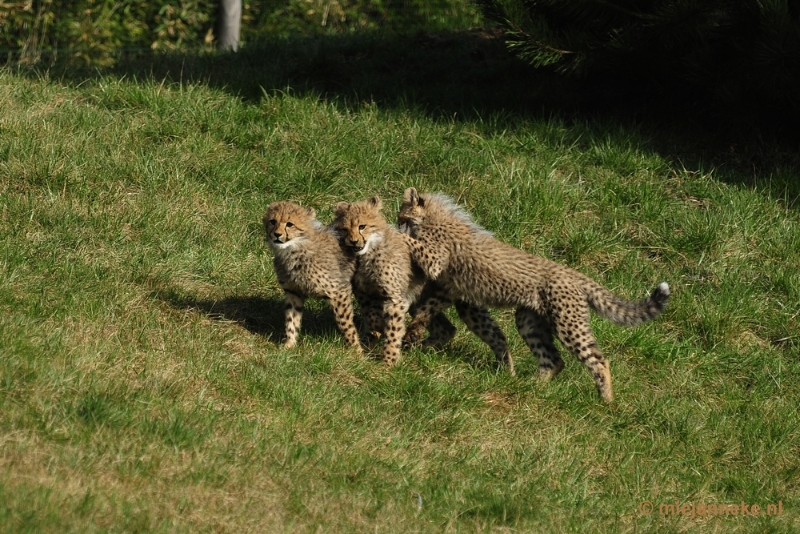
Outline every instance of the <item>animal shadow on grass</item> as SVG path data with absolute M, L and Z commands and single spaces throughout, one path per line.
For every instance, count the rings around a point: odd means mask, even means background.
M 403 346 L 404 356 L 413 350 L 432 356 L 440 362 L 455 362 L 466 365 L 473 370 L 480 371 L 490 370 L 494 372 L 508 371 L 505 365 L 498 363 L 488 345 L 471 343 L 457 335 L 457 337 L 448 342 L 444 346 L 426 347 L 419 345 L 413 347 Z M 454 322 L 460 331 L 465 327 Z M 468 337 L 472 333 L 466 332 Z
M 280 344 L 284 341 L 285 325 L 284 315 L 285 302 L 282 298 L 257 295 L 231 296 L 220 299 L 207 299 L 181 294 L 173 290 L 153 291 L 153 297 L 167 303 L 175 309 L 203 314 L 212 320 L 234 322 L 254 334 L 263 336 L 276 344 Z M 338 334 L 332 311 L 326 303 L 320 300 L 308 299 L 304 311 L 300 339 L 306 338 L 317 339 L 329 338 Z

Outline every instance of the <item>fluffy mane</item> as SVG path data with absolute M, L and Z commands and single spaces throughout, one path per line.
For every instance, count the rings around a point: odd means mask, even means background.
M 484 228 L 474 221 L 471 215 L 460 206 L 450 197 L 443 193 L 439 192 L 436 193 L 420 195 L 426 203 L 430 202 L 438 207 L 442 210 L 447 212 L 469 227 L 472 232 L 489 236 L 495 235 Z

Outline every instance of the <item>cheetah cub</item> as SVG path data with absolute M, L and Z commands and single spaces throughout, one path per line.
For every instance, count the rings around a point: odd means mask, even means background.
M 274 253 L 274 266 L 279 283 L 285 294 L 285 347 L 290 348 L 296 345 L 301 324 L 304 301 L 310 296 L 326 298 L 330 302 L 337 325 L 348 345 L 361 352 L 358 334 L 354 324 L 353 315 L 351 280 L 355 270 L 355 260 L 344 253 L 335 234 L 315 219 L 315 209 L 303 207 L 291 202 L 282 201 L 270 204 L 263 218 L 268 242 Z
M 590 308 L 617 324 L 633 326 L 657 318 L 668 303 L 670 292 L 668 284 L 663 282 L 644 300 L 633 302 L 622 300 L 588 277 L 570 268 L 520 250 L 501 242 L 477 224 L 449 198 L 441 194 L 419 195 L 413 187 L 405 191 L 398 217 L 400 230 L 416 238 L 412 253 L 415 261 L 430 279 L 436 280 L 448 293 L 451 299 L 462 299 L 474 305 L 516 308 L 515 318 L 518 331 L 529 348 L 538 358 L 540 376 L 547 381 L 561 372 L 564 364 L 554 344 L 554 335 L 581 361 L 592 374 L 601 399 L 611 403 L 613 396 L 609 361 L 601 354 L 590 327 Z
M 380 212 L 382 204 L 378 197 L 373 197 L 368 200 L 354 203 L 341 202 L 336 205 L 333 227 L 339 234 L 343 245 L 349 250 L 356 264 L 355 274 L 352 281 L 354 291 L 358 300 L 362 305 L 368 331 L 374 333 L 382 331 L 385 335 L 382 360 L 391 366 L 398 361 L 405 329 L 405 314 L 421 294 L 425 284 L 424 274 L 412 266 L 409 245 L 410 240 L 388 224 Z
M 430 346 L 441 346 L 454 336 L 456 329 L 441 311 L 453 304 L 438 285 L 427 280 L 424 274 L 411 260 L 412 239 L 388 224 L 380 212 L 382 204 L 378 196 L 356 203 L 340 202 L 335 209 L 335 219 L 332 225 L 340 234 L 344 246 L 350 249 L 357 263 L 353 284 L 354 291 L 361 306 L 371 342 L 377 337 L 373 333 L 384 332 L 383 361 L 392 366 L 399 359 L 405 330 L 405 313 L 411 310 L 413 343 L 428 326 L 430 334 L 426 344 Z M 510 363 L 510 355 L 505 337 L 486 309 L 457 301 L 456 310 L 469 329 L 490 345 L 498 360 Z

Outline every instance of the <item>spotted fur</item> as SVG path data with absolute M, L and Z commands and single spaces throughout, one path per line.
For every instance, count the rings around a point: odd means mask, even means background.
M 453 304 L 438 285 L 427 281 L 425 275 L 411 260 L 412 239 L 387 223 L 381 212 L 381 201 L 377 196 L 367 200 L 355 203 L 340 202 L 336 207 L 333 227 L 337 230 L 344 246 L 350 249 L 357 262 L 353 285 L 358 300 L 361 305 L 367 332 L 368 345 L 372 346 L 380 335 L 384 334 L 383 360 L 390 366 L 399 360 L 404 337 L 408 343 L 417 343 L 428 326 L 430 334 L 424 345 L 439 347 L 443 345 L 455 336 L 456 329 L 441 311 Z M 458 314 L 469 328 L 490 345 L 502 361 L 509 353 L 505 337 L 486 309 L 462 303 L 455 303 Z M 405 336 L 405 315 L 408 310 L 412 314 L 409 336 Z
M 440 349 L 455 336 L 456 329 L 447 319 L 441 311 L 453 303 L 446 290 L 436 282 L 428 281 L 422 295 L 410 310 L 412 319 L 406 330 L 405 341 L 412 346 L 421 340 L 427 325 L 429 337 L 421 342 L 422 346 Z M 506 337 L 486 308 L 470 304 L 461 300 L 455 300 L 455 306 L 457 314 L 471 332 L 475 334 L 491 348 L 496 357 L 498 364 L 506 366 L 511 374 L 515 374 L 514 367 Z
M 428 277 L 443 287 L 451 299 L 460 299 L 477 306 L 516 308 L 515 319 L 520 335 L 538 359 L 540 377 L 548 381 L 562 370 L 564 364 L 554 344 L 555 336 L 582 362 L 592 375 L 601 398 L 608 403 L 613 400 L 609 361 L 601 353 L 590 327 L 590 308 L 618 324 L 633 326 L 658 317 L 667 304 L 670 292 L 667 283 L 660 283 L 648 298 L 634 302 L 622 300 L 588 277 L 570 268 L 514 248 L 498 240 L 474 222 L 466 212 L 443 194 L 419 195 L 413 187 L 405 191 L 398 217 L 399 229 L 415 238 L 412 256 Z
M 422 272 L 414 268 L 410 259 L 409 240 L 388 224 L 380 211 L 382 204 L 377 196 L 367 200 L 354 203 L 340 202 L 335 208 L 335 217 L 332 225 L 339 234 L 341 242 L 350 252 L 356 263 L 356 270 L 353 279 L 353 289 L 364 309 L 363 314 L 372 340 L 381 332 L 385 335 L 383 351 L 383 361 L 391 366 L 400 359 L 402 341 L 405 331 L 405 314 L 421 294 L 425 284 L 425 278 Z
M 285 346 L 290 348 L 296 345 L 301 325 L 304 302 L 309 297 L 320 297 L 329 300 L 333 310 L 335 321 L 347 344 L 360 352 L 361 348 L 353 317 L 351 280 L 355 270 L 355 260 L 342 250 L 335 233 L 315 220 L 315 209 L 303 207 L 291 202 L 282 201 L 270 204 L 263 218 L 267 241 L 274 253 L 274 266 L 279 283 L 285 293 Z

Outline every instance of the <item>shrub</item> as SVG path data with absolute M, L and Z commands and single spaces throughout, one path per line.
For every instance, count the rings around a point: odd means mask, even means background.
M 211 45 L 214 39 L 213 29 L 218 7 L 218 0 L 163 0 L 156 2 L 141 0 L 80 0 L 74 1 L 26 0 L 17 2 L 0 2 L 0 48 L 28 63 L 39 61 L 42 52 L 69 57 L 86 63 L 99 64 L 110 63 L 120 51 L 148 49 L 166 50 Z M 478 24 L 480 19 L 477 9 L 466 0 L 438 0 L 432 3 L 421 0 L 267 0 L 252 2 L 243 1 L 242 40 L 247 41 L 270 35 L 341 33 L 369 29 L 408 30 L 422 27 L 435 28 L 468 27 Z
M 565 75 L 583 77 L 599 73 L 631 79 L 635 78 L 702 90 L 718 102 L 762 101 L 789 107 L 798 112 L 797 86 L 800 81 L 800 6 L 787 0 L 648 0 L 644 1 L 618 0 L 478 0 L 484 15 L 504 25 L 509 32 L 510 44 L 520 56 L 536 67 L 552 69 Z

